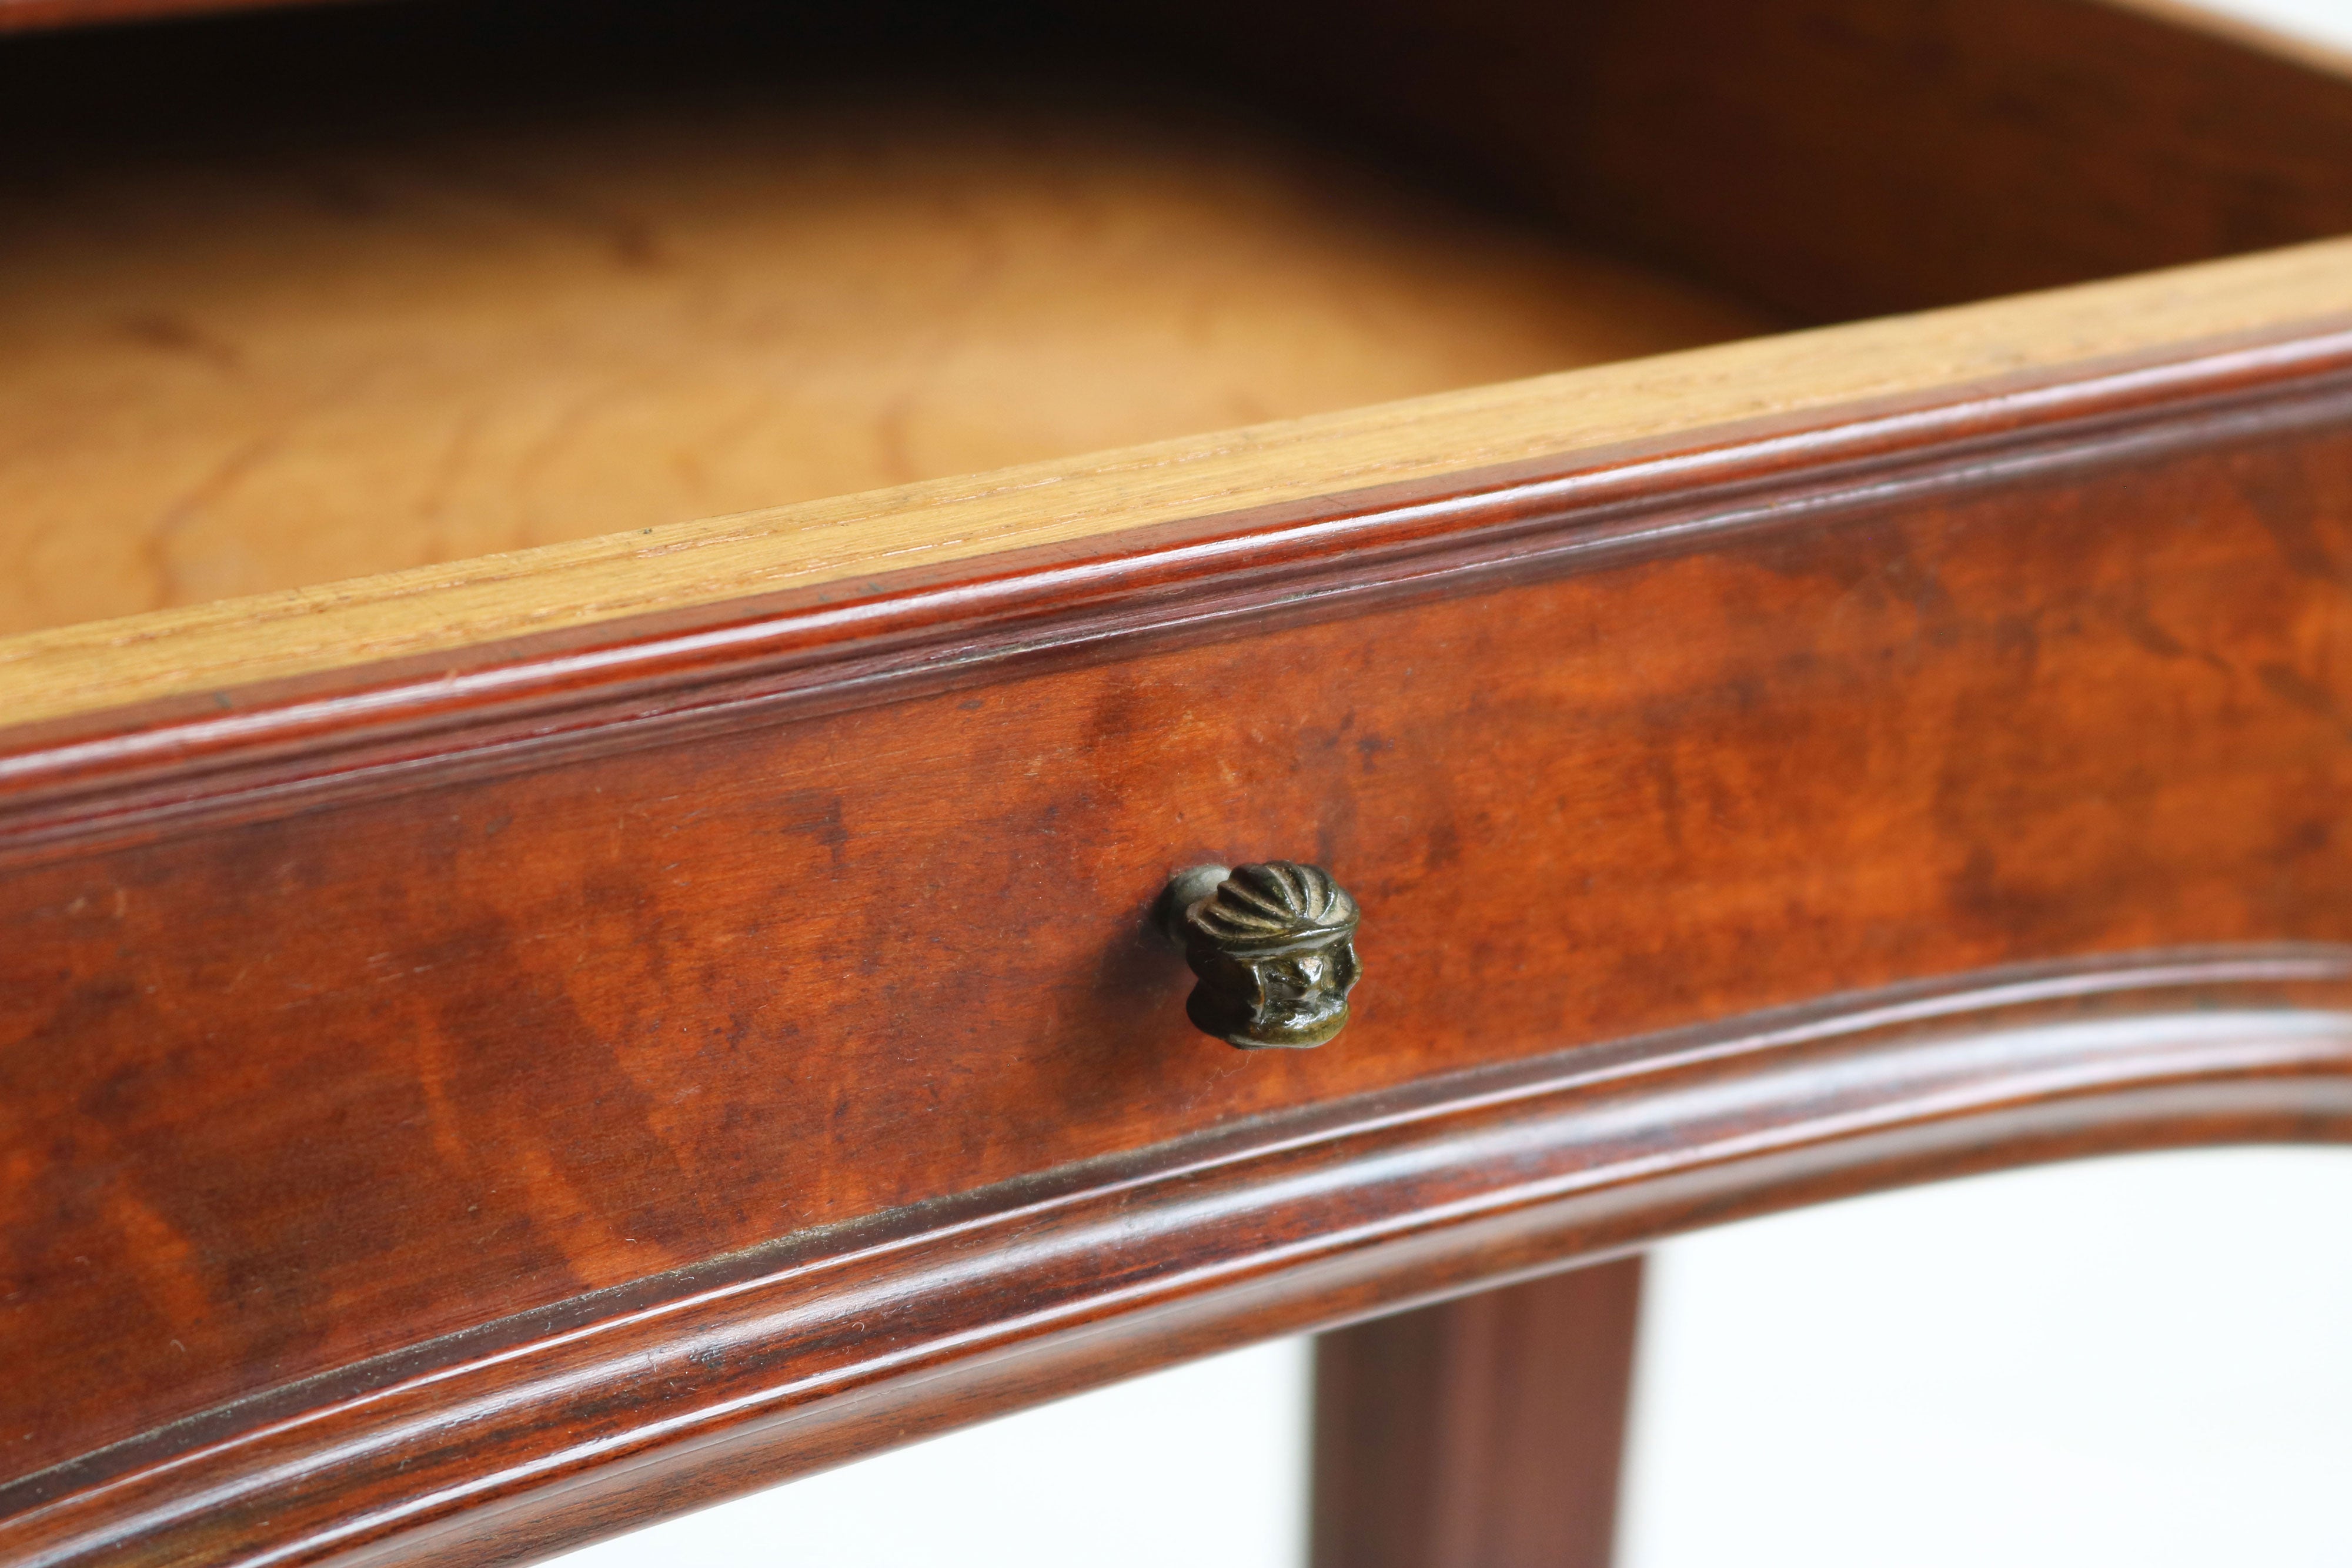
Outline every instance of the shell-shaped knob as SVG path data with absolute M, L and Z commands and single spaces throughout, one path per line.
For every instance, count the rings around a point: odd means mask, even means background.
M 1327 872 L 1317 866 L 1277 861 L 1235 867 L 1201 866 L 1178 873 L 1162 894 L 1158 913 L 1164 932 L 1183 952 L 1199 982 L 1187 1001 L 1188 1016 L 1202 1030 L 1243 1049 L 1316 1047 L 1338 1035 L 1349 1017 L 1348 996 L 1361 974 L 1352 938 L 1361 915 L 1356 902 Z

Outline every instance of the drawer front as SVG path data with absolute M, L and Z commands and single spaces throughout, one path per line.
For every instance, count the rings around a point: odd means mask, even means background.
M 1675 552 L 980 680 L 891 700 L 51 857 L 11 874 L 4 913 L 9 1133 L 10 1356 L 22 1365 L 111 1357 L 109 1381 L 8 1379 L 7 1466 L 18 1475 L 248 1391 L 257 1366 L 278 1383 L 782 1238 L 1236 1123 L 1490 1064 L 1923 976 L 2176 944 L 2349 937 L 2345 562 L 2352 561 L 2352 437 L 2333 427 L 2203 443 L 1883 506 L 1864 500 Z M 1187 1024 L 1185 967 L 1150 927 L 1150 904 L 1180 867 L 1282 856 L 1330 867 L 1363 907 L 1354 1020 L 1319 1051 L 1238 1052 Z
M 1108 598 L 1065 591 L 1075 621 L 1014 600 L 988 634 L 818 644 L 796 696 L 667 709 L 626 686 L 569 736 L 544 716 L 346 757 L 341 770 L 190 771 L 183 798 L 133 770 L 109 811 L 17 810 L 0 906 L 0 1229 L 9 1260 L 6 1362 L 104 1375 L 0 1380 L 0 1557 L 182 1563 L 294 1540 L 301 1561 L 497 1562 L 1117 1373 L 1622 1247 L 1708 1218 L 1998 1162 L 2190 1139 L 2352 1136 L 2351 665 L 2341 655 L 2352 561 L 2352 401 L 2326 366 L 2246 390 L 1791 472 L 1775 452 L 1723 483 L 1571 505 L 1536 480 L 1363 504 L 1402 533 L 1312 536 L 1285 565 L 1282 516 L 1249 522 L 1240 555 L 1160 536 Z M 1188 973 L 1150 917 L 1178 870 L 1278 857 L 1328 866 L 1361 906 L 1351 1021 L 1318 1050 L 1237 1051 L 1187 1022 Z M 1186 552 L 1231 559 L 1207 590 L 1171 575 Z M 1905 1031 L 1931 1015 L 1979 1020 L 1950 1041 Z M 1877 988 L 1946 977 L 1941 1002 Z M 2051 1019 L 2123 1005 L 2120 1024 Z
M 562 41 L 526 15 L 445 37 L 390 11 L 29 44 L 12 57 L 45 240 L 18 271 L 47 369 L 15 388 L 37 595 L 0 649 L 0 1565 L 504 1563 L 1130 1371 L 1599 1258 L 1730 1216 L 2031 1159 L 2232 1138 L 2352 1139 L 2352 240 L 1647 359 L 1678 342 L 2025 290 L 2334 234 L 2352 220 L 2352 99 L 2338 70 L 2077 0 L 1430 7 L 1419 3 L 1181 25 L 1276 112 L 1255 129 L 1087 90 L 1139 134 L 1087 117 L 938 184 L 1002 134 L 832 88 L 855 50 L 803 79 L 805 16 L 661 16 Z M 1325 866 L 1349 892 L 1363 975 L 1338 1037 L 1304 1051 L 1231 1049 L 1152 917 L 1174 873 L 1276 859 Z M 1044 73 L 1007 108 L 1055 115 L 1054 76 L 1161 54 L 1150 5 L 1070 57 L 1050 15 L 971 19 Z M 354 102 L 278 120 L 331 55 L 452 97 L 444 131 Z M 1462 391 L 690 522 L 677 517 L 1443 386 Z M 194 5 L 210 0 L 0 0 L 0 29 Z M 1474 167 L 1529 200 L 1507 215 L 1435 190 Z M 226 103 L 251 112 L 223 162 L 183 133 Z M 1419 143 L 1437 206 L 1385 179 Z M 648 69 L 622 106 L 573 68 Z M 461 561 L 504 527 L 543 549 Z

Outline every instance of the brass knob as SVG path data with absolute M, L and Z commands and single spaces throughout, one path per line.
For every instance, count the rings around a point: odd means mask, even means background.
M 1187 1001 L 1187 1015 L 1202 1030 L 1243 1049 L 1316 1047 L 1336 1037 L 1349 1018 L 1348 996 L 1361 974 L 1351 937 L 1361 917 L 1356 901 L 1322 868 L 1286 862 L 1272 862 L 1233 868 L 1202 865 L 1178 873 L 1164 890 L 1156 912 L 1162 931 L 1184 954 L 1199 982 Z

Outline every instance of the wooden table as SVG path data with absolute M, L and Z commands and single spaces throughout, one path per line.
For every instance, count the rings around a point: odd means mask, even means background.
M 192 7 L 135 0 L 0 2 L 0 1563 L 515 1563 L 1024 1404 L 1270 1335 L 1328 1330 L 1318 1358 L 1318 1557 L 1331 1565 L 1603 1562 L 1641 1247 L 1669 1233 L 1835 1196 L 2098 1151 L 2352 1135 L 2352 73 L 2170 9 L 2068 0 L 1657 0 L 1268 8 L 356 5 L 101 28 L 64 25 Z M 1192 976 L 1153 917 L 1171 875 L 1260 861 L 1312 863 L 1350 894 L 1361 973 L 1339 1036 L 1311 1050 L 1235 1050 L 1187 1021 Z

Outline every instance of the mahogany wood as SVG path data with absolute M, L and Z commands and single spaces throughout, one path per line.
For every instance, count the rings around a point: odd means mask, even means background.
M 1131 539 L 1089 596 L 956 601 L 914 572 L 907 612 L 947 617 L 929 643 L 881 618 L 795 662 L 757 639 L 702 640 L 685 706 L 617 681 L 551 734 L 527 686 L 480 689 L 402 761 L 352 704 L 357 752 L 248 732 L 225 765 L 89 777 L 43 804 L 30 750 L 0 921 L 12 1360 L 106 1371 L 0 1390 L 16 1489 L 0 1552 L 200 1563 L 259 1548 L 464 1555 L 490 1533 L 532 1551 L 634 1518 L 630 1477 L 679 1504 L 1084 1378 L 1613 1248 L 1714 1216 L 1989 1163 L 2168 1140 L 2339 1134 L 2336 1003 L 2211 1025 L 2161 1000 L 2095 1051 L 2075 1035 L 1974 1031 L 1931 1061 L 1969 1085 L 1953 1103 L 1884 1041 L 1855 1064 L 1870 1112 L 1841 1108 L 1837 1064 L 1759 1049 L 1736 1089 L 1636 1098 L 1570 1132 L 1482 1134 L 1486 1090 L 1421 1154 L 1390 1154 L 1391 1098 L 1436 1076 L 1935 973 L 2179 944 L 2347 939 L 2346 664 L 2329 656 L 2352 540 L 2352 388 L 2326 340 L 2078 383 L 2074 409 L 2045 387 L 2026 426 L 1898 421 L 1876 455 L 1756 432 L 1755 465 L 1613 497 L 1519 476 L 1442 508 L 1389 492 L 1354 502 L 1349 553 L 1236 521 L 1260 546 L 1199 574 L 1198 529 Z M 1244 1055 L 1193 1033 L 1148 910 L 1175 868 L 1301 851 L 1347 875 L 1365 911 L 1357 1020 L 1330 1050 Z M 1250 1152 L 1251 1196 L 1222 1207 L 1187 1179 L 1102 1189 L 1072 1251 L 961 1217 L 1102 1180 L 1089 1163 L 1208 1135 Z M 781 1236 L 803 1305 L 709 1338 Z M 1732 1163 L 1706 1202 L 1675 1174 L 1776 1126 L 1811 1153 Z M 1599 1159 L 1628 1160 L 1565 1228 L 1529 1195 Z M 1361 1162 L 1281 1121 L 1360 1095 Z M 828 625 L 824 606 L 763 608 L 774 632 Z M 1034 1335 L 1041 1372 L 990 1370 Z
M 1840 319 L 2020 292 L 2352 231 L 2352 60 L 2173 7 L 2075 0 L 1601 0 L 1565 5 L 1508 0 L 1209 8 L 1221 26 L 1197 26 L 1202 0 L 1184 0 L 1160 14 L 1187 19 L 1232 69 L 1258 70 L 1340 113 L 1395 127 L 1449 148 L 1583 235 L 1801 319 Z
M 1638 1315 L 1643 1261 L 1636 1255 L 1321 1334 L 1315 1344 L 1314 1563 L 1317 1568 L 1610 1568 Z
M 848 640 L 877 647 L 909 631 L 1111 591 L 1131 573 L 1229 580 L 1343 542 L 1391 550 L 1449 534 L 1453 508 L 1497 518 L 1565 502 L 1597 508 L 1607 501 L 1886 453 L 1892 445 L 1994 436 L 2037 419 L 2066 423 L 2237 380 L 2296 375 L 2333 361 L 2352 311 L 2352 240 L 2340 240 L 2013 300 L 1765 339 L 1120 451 L 684 524 L 243 600 L 0 639 L 0 710 L 94 740 L 95 752 L 52 746 L 32 768 L 47 776 L 62 757 L 107 764 L 240 749 L 444 721 L 492 694 L 506 713 L 632 682 L 665 682 L 706 666 Z M 787 603 L 816 613 L 776 619 L 765 612 Z
M 1323 1329 L 1626 1254 L 1675 1230 L 1844 1193 L 2082 1153 L 2243 1139 L 2352 1139 L 2352 319 L 2340 244 L 1938 317 L 1895 320 L 508 559 L 0 642 L 0 1563 L 509 1563 L 1068 1389 L 1270 1334 Z M 1912 72 L 1822 154 L 1830 183 L 1875 202 L 1871 139 L 2005 122 L 2031 132 L 1929 166 L 1982 244 L 1927 225 L 1911 259 L 1815 275 L 1766 209 L 1826 98 L 1721 124 L 1734 179 L 1696 177 L 1675 141 L 1582 148 L 1570 172 L 1642 186 L 1605 225 L 1794 309 L 1845 309 L 2284 237 L 2338 223 L 2340 81 L 2134 38 L 2147 18 L 2054 1 L 2021 32 L 2017 96 L 1978 90 L 1992 47 L 1962 9 L 1788 0 L 1749 51 L 1807 92 L 1885 56 Z M 1318 1051 L 1240 1053 L 1192 1032 L 1150 906 L 1173 871 L 1275 857 L 1328 866 L 1361 902 L 1363 979 L 1346 1036 Z M 1603 5 L 1586 16 L 1629 126 L 1658 130 L 1695 65 L 1647 21 Z M 1551 109 L 1464 128 L 1551 195 L 1575 193 L 1544 148 L 1580 145 Z M 2047 120 L 2068 71 L 2116 84 L 2114 127 Z M 1399 35 L 1370 15 L 1348 45 L 1396 57 Z M 1439 47 L 1417 112 L 1454 113 Z M 1979 176 L 2047 156 L 2014 190 Z
M 1255 1338 L 1332 1322 L 1622 1249 L 1669 1231 L 1871 1187 L 2071 1155 L 2225 1141 L 2352 1138 L 2352 952 L 2336 946 L 2137 956 L 1917 988 L 1461 1074 L 1241 1125 L 677 1271 L 266 1394 L 17 1488 L 0 1540 L 10 1560 L 152 1564 L 222 1562 L 509 1563 L 1017 1405 Z

